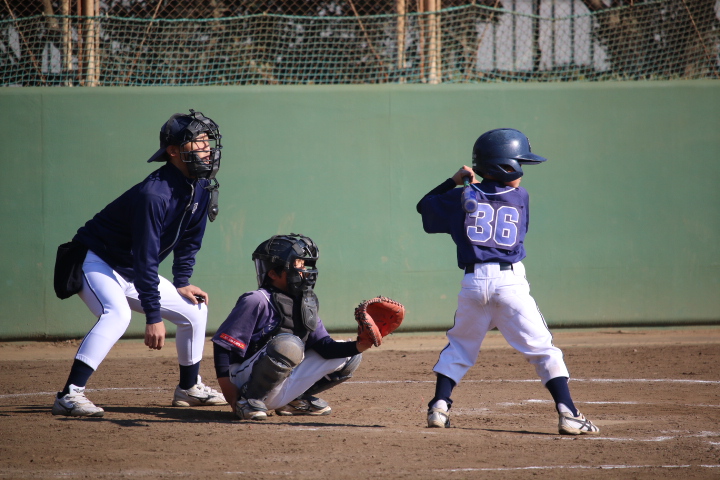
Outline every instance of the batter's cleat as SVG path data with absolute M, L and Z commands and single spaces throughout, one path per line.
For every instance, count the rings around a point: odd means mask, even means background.
M 428 423 L 428 428 L 450 428 L 449 412 L 439 408 L 433 408 L 428 411 L 428 415 L 427 419 Z
M 197 376 L 197 384 L 186 390 L 177 386 L 175 390 L 172 405 L 181 407 L 196 406 L 219 406 L 228 404 L 223 394 L 212 388 L 203 384 L 199 375 Z
M 578 416 L 572 416 L 572 414 L 567 412 L 563 412 L 559 414 L 559 421 L 558 428 L 560 434 L 571 435 L 595 435 L 600 433 L 599 428 L 593 424 L 590 420 L 586 419 L 582 413 L 578 412 Z
M 236 402 L 236 415 L 243 420 L 254 420 L 258 421 L 267 419 L 267 414 L 268 410 L 262 400 L 242 398 Z
M 283 416 L 297 416 L 301 415 L 320 416 L 330 415 L 332 410 L 328 403 L 324 400 L 310 395 L 303 395 L 284 406 L 275 410 L 276 414 Z
M 103 409 L 94 405 L 85 395 L 85 387 L 78 387 L 74 385 L 69 385 L 69 393 L 56 399 L 52 408 L 52 415 L 60 415 L 78 417 L 101 417 L 105 414 Z

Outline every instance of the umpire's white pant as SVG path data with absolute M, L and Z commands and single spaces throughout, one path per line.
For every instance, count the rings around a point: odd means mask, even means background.
M 132 282 L 128 282 L 92 251 L 88 251 L 83 267 L 84 278 L 83 287 L 79 295 L 94 315 L 98 316 L 98 321 L 82 341 L 75 358 L 85 363 L 96 370 L 113 346 L 124 334 L 130 323 L 132 311 L 144 313 L 139 301 L 137 292 Z M 159 275 L 159 287 L 162 318 L 174 323 L 177 327 L 176 334 L 176 346 L 179 364 L 185 366 L 193 365 L 202 359 L 207 319 L 207 308 L 204 303 L 193 305 L 190 301 L 179 294 L 171 282 Z
M 534 367 L 543 384 L 555 377 L 570 377 L 560 350 L 552 344 L 552 336 L 534 300 L 529 293 L 530 288 L 525 276 L 525 269 L 522 262 L 514 263 L 512 270 L 500 270 L 499 264 L 477 264 L 473 273 L 466 273 L 463 278 L 454 325 L 447 333 L 449 343 L 441 353 L 438 361 L 433 370 L 450 378 L 457 384 L 477 360 L 482 342 L 489 330 L 497 327 L 509 344 L 524 356 Z
M 264 402 L 270 411 L 284 406 L 304 393 L 319 380 L 325 376 L 342 369 L 351 357 L 345 357 L 333 359 L 326 359 L 311 349 L 305 351 L 303 360 L 291 373 L 285 380 L 269 392 Z M 230 364 L 230 380 L 239 390 L 249 381 L 253 365 L 265 351 L 267 345 L 241 364 Z

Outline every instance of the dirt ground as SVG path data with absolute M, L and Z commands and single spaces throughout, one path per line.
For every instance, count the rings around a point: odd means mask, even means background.
M 599 436 L 568 437 L 557 434 L 557 418 L 550 396 L 537 380 L 530 365 L 493 331 L 486 341 L 477 363 L 455 390 L 450 429 L 427 429 L 425 407 L 435 388 L 431 370 L 445 341 L 444 334 L 397 334 L 388 338 L 383 346 L 365 353 L 363 363 L 353 379 L 322 395 L 333 407 L 332 415 L 324 417 L 271 417 L 263 423 L 234 420 L 229 407 L 179 408 L 169 406 L 178 376 L 173 342 L 159 352 L 150 351 L 139 341 L 120 341 L 88 384 L 88 397 L 106 410 L 105 417 L 81 419 L 51 416 L 53 394 L 64 384 L 78 341 L 0 343 L 0 478 L 215 478 L 272 479 L 276 478 L 361 479 L 373 478 L 452 479 L 576 478 L 689 479 L 720 478 L 720 327 L 689 327 L 680 329 L 606 329 L 554 330 L 556 344 L 562 349 L 573 378 L 570 386 L 577 406 L 602 429 Z M 205 382 L 216 387 L 209 341 L 201 371 Z

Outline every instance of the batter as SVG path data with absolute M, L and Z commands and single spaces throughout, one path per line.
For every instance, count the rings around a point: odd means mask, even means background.
M 553 345 L 552 336 L 530 292 L 522 261 L 525 257 L 524 239 L 529 227 L 529 194 L 520 184 L 523 164 L 539 164 L 547 160 L 531 152 L 528 138 L 516 129 L 496 129 L 485 133 L 478 138 L 473 149 L 473 168 L 464 166 L 448 179 L 423 197 L 417 206 L 426 233 L 449 233 L 456 245 L 458 267 L 464 271 L 453 327 L 447 331 L 448 344 L 442 351 L 433 369 L 437 377 L 435 397 L 428 404 L 428 428 L 450 427 L 451 392 L 477 360 L 482 342 L 487 332 L 496 327 L 512 347 L 522 354 L 534 367 L 537 374 L 554 399 L 559 417 L 558 428 L 561 434 L 597 434 L 600 430 L 579 412 L 573 403 L 568 386 L 569 375 L 561 350 Z M 454 187 L 464 184 L 463 177 L 471 177 L 472 183 L 468 186 L 477 199 L 477 210 L 465 213 L 461 201 L 462 189 Z M 475 180 L 473 172 L 483 178 L 482 183 Z

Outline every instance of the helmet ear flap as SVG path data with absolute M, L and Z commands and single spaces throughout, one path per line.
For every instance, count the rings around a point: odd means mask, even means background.
M 484 177 L 491 177 L 498 182 L 510 182 L 523 176 L 522 164 L 536 164 L 546 161 L 546 159 L 531 152 L 529 139 L 519 130 L 507 128 L 500 128 L 483 133 L 476 141 L 473 147 L 472 160 L 473 170 L 478 174 Z

